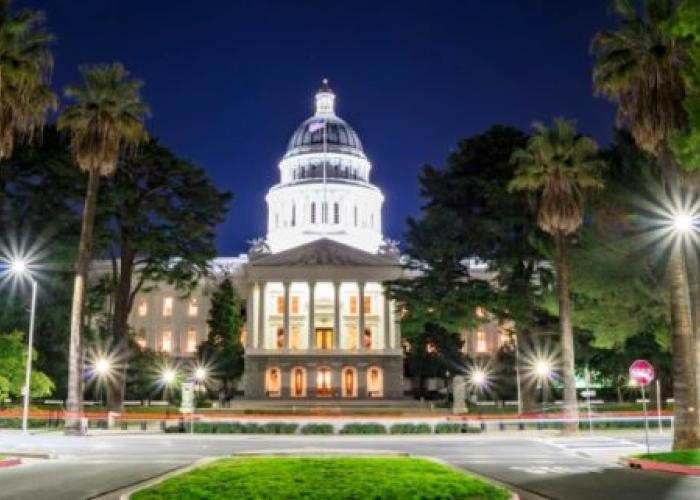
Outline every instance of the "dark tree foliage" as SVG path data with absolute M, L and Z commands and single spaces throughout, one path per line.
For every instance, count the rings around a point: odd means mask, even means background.
M 423 351 L 412 344 L 425 342 L 427 332 L 443 332 L 454 335 L 483 321 L 475 316 L 476 306 L 483 306 L 504 323 L 512 321 L 519 334 L 529 342 L 529 332 L 542 323 L 542 318 L 547 316 L 537 304 L 541 289 L 551 281 L 549 269 L 540 265 L 543 260 L 539 242 L 540 236 L 525 195 L 507 192 L 507 186 L 515 171 L 510 161 L 513 151 L 526 145 L 527 136 L 517 129 L 496 125 L 483 133 L 460 141 L 448 158 L 446 168 L 424 167 L 419 179 L 421 194 L 426 200 L 421 219 L 408 219 L 407 250 L 412 259 L 408 266 L 419 274 L 416 279 L 398 281 L 390 285 L 390 291 L 405 307 L 402 325 L 404 336 L 411 345 L 410 358 Z M 488 265 L 496 282 L 477 279 L 468 267 L 466 259 L 474 257 Z M 459 362 L 464 368 L 465 359 Z M 426 366 L 425 374 L 432 369 Z
M 226 399 L 230 399 L 234 393 L 234 384 L 241 376 L 244 368 L 243 347 L 241 340 L 241 332 L 245 323 L 244 306 L 230 279 L 224 279 L 213 293 L 208 321 L 209 331 L 209 339 L 199 346 L 199 357 L 203 365 L 212 366 L 214 377 L 222 383 L 223 394 Z
M 215 228 L 224 218 L 231 195 L 218 190 L 202 169 L 180 158 L 156 141 L 151 140 L 140 148 L 136 155 L 122 159 L 114 175 L 105 181 L 97 237 L 104 254 L 112 260 L 111 290 L 113 307 L 109 329 L 115 346 L 121 350 L 128 349 L 128 319 L 137 293 L 166 282 L 187 295 L 208 272 L 208 262 L 216 255 L 215 240 Z M 110 406 L 120 410 L 124 397 L 124 376 L 110 391 Z

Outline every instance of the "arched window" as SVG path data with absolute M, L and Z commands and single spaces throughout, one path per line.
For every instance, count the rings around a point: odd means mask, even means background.
M 295 226 L 296 224 L 296 208 L 295 204 L 292 205 L 291 218 L 291 226 Z
M 291 397 L 306 397 L 306 370 L 302 367 L 294 367 L 291 372 Z
M 336 202 L 334 204 L 334 224 L 339 224 L 340 222 L 340 213 L 339 204 L 340 203 Z
M 279 367 L 271 367 L 266 370 L 265 377 L 265 393 L 267 397 L 281 397 L 281 375 Z
M 356 206 L 354 206 L 353 216 L 354 220 L 354 226 L 357 227 L 358 225 L 358 207 Z
M 351 367 L 344 367 L 342 373 L 342 397 L 347 398 L 353 397 L 357 397 L 357 373 L 355 369 Z
M 316 206 L 315 202 L 312 202 L 311 205 L 310 216 L 310 220 L 311 224 L 315 224 L 316 222 Z
M 383 375 L 381 367 L 370 367 L 367 372 L 367 390 L 369 398 L 375 398 L 383 396 Z

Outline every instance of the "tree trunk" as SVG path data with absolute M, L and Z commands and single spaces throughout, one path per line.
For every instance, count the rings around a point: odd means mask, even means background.
M 695 353 L 693 349 L 693 335 L 690 317 L 686 270 L 682 249 L 674 249 L 670 262 L 670 279 L 673 363 L 674 430 L 673 450 L 693 449 L 700 447 L 700 420 L 698 414 L 698 400 L 697 381 L 694 368 Z
M 129 329 L 128 320 L 131 308 L 130 298 L 132 289 L 133 267 L 134 256 L 127 242 L 123 238 L 122 245 L 118 279 L 114 295 L 114 313 L 112 319 L 113 350 L 118 356 L 119 362 L 116 370 L 108 385 L 108 407 L 110 411 L 122 412 L 126 389 L 126 379 L 130 347 L 128 340 Z
M 557 269 L 558 287 L 559 317 L 562 357 L 562 376 L 564 388 L 563 398 L 564 402 L 564 418 L 572 420 L 563 425 L 563 432 L 567 434 L 578 432 L 578 409 L 576 387 L 574 356 L 574 344 L 573 333 L 570 315 L 570 271 L 567 236 L 561 231 L 555 236 L 557 249 Z
M 693 362 L 695 371 L 695 387 L 697 394 L 698 403 L 700 404 L 700 266 L 697 253 L 694 249 L 687 260 L 689 297 L 690 301 L 690 311 L 692 330 L 692 338 L 691 343 L 694 356 Z
M 89 266 L 92 255 L 93 233 L 95 215 L 100 178 L 98 170 L 90 170 L 84 207 L 78 257 L 74 282 L 70 326 L 68 389 L 65 420 L 65 434 L 80 434 L 80 419 L 82 415 L 82 374 L 81 351 L 81 340 L 83 313 Z
M 526 330 L 518 332 L 518 338 L 516 346 L 518 350 L 519 361 L 517 369 L 520 373 L 520 391 L 522 403 L 522 408 L 524 413 L 532 412 L 537 410 L 536 389 L 534 385 L 527 382 L 531 369 L 523 360 L 525 354 L 534 352 L 533 332 Z

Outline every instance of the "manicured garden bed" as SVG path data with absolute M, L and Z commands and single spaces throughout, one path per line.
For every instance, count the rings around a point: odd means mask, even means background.
M 510 498 L 509 492 L 472 476 L 468 476 L 428 460 L 409 458 L 366 458 L 338 457 L 334 458 L 243 458 L 223 459 L 175 477 L 136 493 L 130 497 L 136 500 L 177 499 L 244 499 L 253 498 L 276 499 L 361 499 L 365 498 L 382 499 L 438 499 L 505 500 Z

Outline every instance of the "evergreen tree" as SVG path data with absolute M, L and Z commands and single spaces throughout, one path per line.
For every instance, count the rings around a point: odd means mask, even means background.
M 232 398 L 234 391 L 234 384 L 243 373 L 244 365 L 244 350 L 241 341 L 241 333 L 245 323 L 243 303 L 229 278 L 222 281 L 212 296 L 211 305 L 208 318 L 209 334 L 208 340 L 199 346 L 199 356 L 202 363 L 213 367 L 214 376 L 220 380 L 226 399 Z

